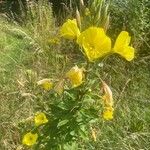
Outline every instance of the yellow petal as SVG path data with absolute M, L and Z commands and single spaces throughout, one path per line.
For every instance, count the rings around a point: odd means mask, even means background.
M 120 51 L 116 52 L 119 54 L 123 57 L 128 61 L 132 61 L 130 60 L 134 59 L 134 55 L 135 49 L 134 48 L 130 46 L 127 46 L 123 48 L 122 51 Z
M 117 38 L 113 49 L 114 52 L 119 54 L 123 57 L 128 61 L 131 61 L 134 57 L 134 51 L 135 51 L 133 47 L 129 46 L 131 38 L 128 33 L 129 32 L 123 31 L 122 31 Z
M 83 47 L 85 53 L 89 60 L 89 61 L 93 61 L 99 58 L 104 56 L 110 52 L 111 50 L 111 41 L 109 37 L 107 37 L 105 33 L 103 28 L 91 27 L 89 28 L 80 34 L 80 35 L 77 40 L 77 43 L 82 47 Z
M 67 22 L 65 22 L 62 26 L 60 30 L 60 35 L 65 38 L 68 39 L 75 39 L 79 36 L 80 32 L 79 28 L 78 28 L 76 19 L 71 20 L 69 19 L 68 18 Z
M 43 113 L 38 113 L 35 115 L 34 122 L 35 120 L 35 125 L 38 126 L 44 124 L 48 122 L 48 119 L 47 119 L 45 114 Z
M 122 31 L 118 36 L 115 43 L 114 48 L 114 50 L 119 50 L 121 48 L 125 46 L 128 46 L 130 43 L 131 37 L 130 37 L 128 32 L 124 31 Z
M 113 119 L 113 108 L 111 107 L 106 107 L 103 113 L 103 117 L 105 120 L 109 120 Z
M 31 146 L 35 144 L 37 140 L 38 136 L 38 134 L 33 134 L 30 132 L 26 134 L 25 134 L 23 138 L 22 143 L 26 145 Z
M 70 72 L 69 70 L 66 74 L 66 77 L 70 80 L 73 87 L 76 87 L 82 84 L 83 80 L 83 75 L 84 77 L 83 73 L 83 69 L 82 68 L 78 68 L 78 66 L 76 66 L 72 68 L 71 67 Z
M 37 82 L 37 84 L 41 86 L 46 90 L 47 90 L 47 91 L 52 89 L 53 85 L 53 84 L 51 80 L 52 79 L 46 79 L 48 78 L 44 79 L 43 79 Z

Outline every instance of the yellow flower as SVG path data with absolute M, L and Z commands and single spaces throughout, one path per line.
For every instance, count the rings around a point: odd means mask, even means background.
M 53 86 L 53 84 L 51 80 L 52 79 L 43 79 L 37 82 L 37 84 L 41 86 L 46 90 L 51 90 Z
M 42 124 L 44 124 L 48 122 L 48 119 L 47 119 L 45 114 L 41 112 L 42 113 L 38 113 L 35 115 L 34 122 L 35 120 L 35 125 L 38 126 Z
M 22 143 L 26 145 L 31 146 L 35 144 L 37 140 L 38 136 L 38 134 L 33 134 L 30 132 L 26 134 L 25 134 L 23 138 Z
M 76 19 L 71 20 L 69 19 L 68 18 L 67 22 L 65 22 L 62 26 L 60 30 L 60 35 L 65 38 L 68 39 L 75 39 L 79 36 L 80 32 L 79 28 L 78 28 Z
M 125 31 L 122 31 L 118 36 L 115 43 L 113 50 L 114 52 L 119 54 L 127 60 L 130 61 L 134 58 L 134 51 L 135 51 L 133 47 L 129 46 L 131 38 L 129 35 L 129 33 Z
M 106 107 L 104 110 L 103 114 L 103 118 L 106 120 L 110 120 L 113 119 L 113 113 L 114 109 L 111 107 Z
M 90 62 L 91 61 L 92 61 L 99 58 L 104 56 L 110 52 L 111 50 L 111 41 L 109 37 L 107 36 L 106 35 L 103 28 L 93 27 L 89 27 L 89 28 L 81 33 L 77 40 L 77 43 L 81 46 L 83 47 L 84 51 L 87 56 Z
M 73 87 L 76 87 L 82 84 L 83 80 L 83 76 L 84 76 L 83 72 L 83 68 L 78 68 L 78 66 L 74 66 L 74 67 L 70 69 L 71 70 L 66 73 L 66 77 L 70 80 Z
M 112 107 L 113 105 L 113 101 L 112 92 L 109 86 L 103 81 L 102 80 L 102 84 L 104 92 L 103 101 L 104 99 L 104 105 L 107 106 Z

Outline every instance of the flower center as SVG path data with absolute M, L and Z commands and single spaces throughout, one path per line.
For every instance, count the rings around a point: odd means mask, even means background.
M 33 138 L 31 137 L 28 138 L 30 139 L 28 140 L 33 141 Z

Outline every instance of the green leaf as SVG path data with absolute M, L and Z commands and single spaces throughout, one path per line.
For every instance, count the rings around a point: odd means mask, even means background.
M 64 121 L 60 121 L 57 126 L 57 127 L 61 127 L 62 126 L 69 122 L 69 120 L 62 120 Z
M 89 139 L 86 131 L 85 131 L 81 129 L 80 128 L 79 133 L 80 137 L 85 140 L 88 140 Z

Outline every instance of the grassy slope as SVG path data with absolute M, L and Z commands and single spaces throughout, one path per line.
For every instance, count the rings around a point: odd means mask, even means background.
M 0 22 L 0 129 L 1 127 L 0 134 L 0 139 L 1 143 L 0 145 L 0 149 L 6 149 L 10 150 L 15 149 L 21 143 L 21 139 L 20 134 L 21 128 L 18 127 L 18 123 L 24 119 L 34 114 L 34 109 L 36 106 L 34 99 L 33 87 L 32 80 L 37 81 L 37 73 L 39 79 L 50 76 L 54 76 L 58 70 L 62 69 L 61 65 L 65 62 L 63 57 L 58 55 L 57 57 L 52 58 L 52 55 L 55 56 L 55 52 L 48 52 L 44 53 L 36 51 L 38 47 L 31 38 L 26 35 L 25 30 L 16 25 L 12 25 L 1 19 Z M 57 65 L 59 61 L 59 66 Z M 22 96 L 25 94 L 27 96 Z
M 17 75 L 21 68 L 23 69 L 24 62 L 27 61 L 30 56 L 28 52 L 27 54 L 27 49 L 28 47 L 25 41 L 23 41 L 21 37 L 18 37 L 14 35 L 7 32 L 10 29 L 14 27 L 12 26 L 7 24 L 1 20 L 0 25 L 1 26 L 0 31 L 0 100 L 1 106 L 0 113 L 1 119 L 0 117 L 1 122 L 0 126 L 1 126 L 0 136 L 2 143 L 3 144 L 0 144 L 1 149 L 13 149 L 17 143 L 19 139 L 19 135 L 18 130 L 16 125 L 15 125 L 21 117 L 22 116 L 26 115 L 27 109 L 26 111 L 26 107 L 30 107 L 29 108 L 28 112 L 31 108 L 31 106 L 29 106 L 29 102 L 25 103 L 18 98 L 18 93 L 19 93 L 18 89 L 18 85 L 16 81 L 17 79 Z
M 114 93 L 116 106 L 115 117 L 114 121 L 100 125 L 100 131 L 98 136 L 98 140 L 95 144 L 92 141 L 85 146 L 85 149 L 94 150 L 94 149 L 113 150 L 137 150 L 141 149 L 148 150 L 150 146 L 150 110 L 149 108 L 150 104 L 149 100 L 150 96 L 149 88 L 150 90 L 150 72 L 149 67 L 148 60 L 142 60 L 137 59 L 135 62 L 129 63 L 124 62 L 123 60 L 115 57 L 116 58 L 108 59 L 104 64 L 104 68 L 101 68 L 101 73 L 103 77 L 107 76 Z M 23 37 L 12 34 L 3 28 L 0 31 L 0 79 L 0 104 L 1 102 L 0 117 L 1 115 L 0 122 L 1 130 L 0 136 L 2 144 L 0 149 L 5 150 L 3 149 L 9 150 L 16 149 L 16 146 L 19 145 L 20 139 L 20 135 L 17 123 L 22 119 L 33 114 L 34 110 L 33 105 L 34 107 L 35 103 L 32 98 L 24 99 L 20 97 L 20 91 L 24 92 L 31 92 L 33 89 L 27 89 L 22 85 L 18 84 L 18 80 L 22 83 L 26 83 L 26 79 L 24 75 L 27 69 L 32 69 L 36 70 L 40 74 L 48 75 L 48 71 L 44 73 L 44 70 L 49 69 L 56 71 L 53 67 L 47 67 L 50 63 L 47 56 L 38 56 L 39 61 L 35 61 L 34 51 L 32 51 L 33 47 L 28 44 L 29 43 Z M 5 28 L 5 25 L 0 24 Z M 41 67 L 39 72 L 39 66 Z M 9 27 L 7 25 L 7 30 Z M 59 71 L 59 65 L 58 68 Z

